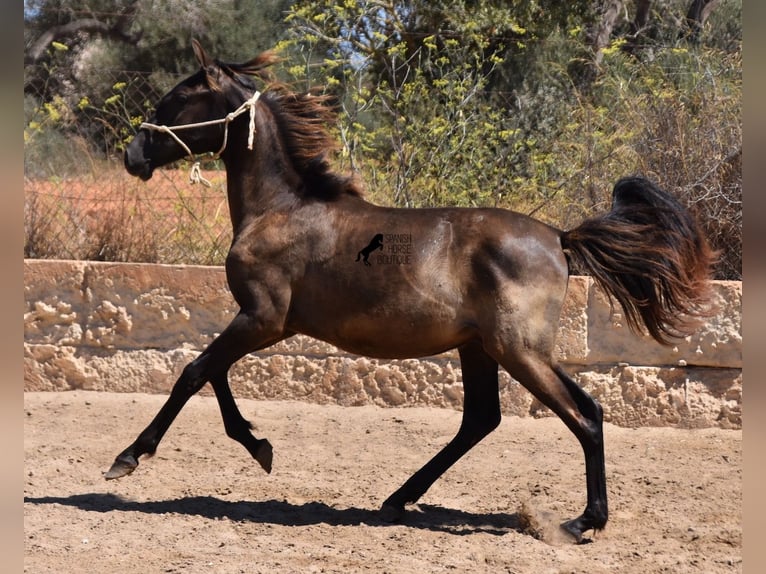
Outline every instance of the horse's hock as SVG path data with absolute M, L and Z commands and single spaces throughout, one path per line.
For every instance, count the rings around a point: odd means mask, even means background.
M 76 389 L 128 392 L 167 393 L 182 370 L 231 320 L 238 310 L 227 288 L 223 269 L 215 267 L 30 260 L 24 262 L 25 306 L 25 391 L 56 391 Z M 567 370 L 604 408 L 605 420 L 621 426 L 664 426 L 741 428 L 742 375 L 741 282 L 715 281 L 720 310 L 697 334 L 672 347 L 662 347 L 649 338 L 631 335 L 618 309 L 613 309 L 589 277 L 571 277 L 559 334 L 558 357 Z M 229 378 L 236 396 L 260 399 L 291 399 L 344 405 L 423 406 L 461 408 L 463 393 L 457 352 L 419 359 L 391 361 L 361 357 L 300 335 L 267 349 L 247 356 L 232 367 Z M 501 369 L 501 403 L 505 415 L 542 416 L 552 414 Z

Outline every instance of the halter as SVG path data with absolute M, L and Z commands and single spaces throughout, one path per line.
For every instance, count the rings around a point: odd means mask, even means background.
M 147 129 L 169 134 L 186 152 L 190 160 L 194 162 L 191 169 L 190 178 L 191 183 L 202 183 L 208 187 L 212 184 L 201 175 L 200 163 L 190 149 L 178 136 L 174 131 L 220 124 L 224 123 L 224 137 L 220 149 L 213 155 L 212 159 L 217 159 L 225 149 L 227 144 L 229 123 L 249 109 L 249 120 L 248 149 L 252 151 L 255 128 L 255 105 L 262 93 L 256 90 L 252 97 L 241 104 L 239 108 L 228 114 L 223 118 L 201 122 L 174 126 L 160 125 L 145 122 L 140 124 L 139 129 Z

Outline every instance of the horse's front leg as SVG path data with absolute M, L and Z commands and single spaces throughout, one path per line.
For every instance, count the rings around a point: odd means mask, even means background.
M 251 432 L 253 425 L 242 416 L 237 406 L 231 391 L 226 373 L 221 373 L 210 379 L 218 401 L 227 436 L 242 444 L 267 473 L 271 473 L 273 456 L 273 449 L 268 440 L 255 438 Z
M 109 480 L 119 478 L 127 475 L 134 471 L 138 464 L 139 458 L 143 455 L 153 455 L 160 441 L 189 398 L 202 388 L 207 381 L 206 368 L 212 356 L 204 351 L 200 356 L 185 367 L 181 375 L 173 387 L 170 395 L 165 403 L 149 425 L 142 431 L 134 442 L 117 456 L 111 467 L 103 476 Z
M 141 456 L 154 454 L 160 441 L 185 404 L 208 381 L 212 382 L 221 410 L 227 432 L 246 447 L 267 472 L 271 469 L 271 447 L 267 441 L 255 439 L 249 432 L 250 427 L 239 412 L 231 395 L 226 376 L 231 365 L 246 354 L 273 344 L 282 338 L 279 328 L 265 328 L 265 322 L 241 311 L 230 324 L 210 345 L 200 356 L 186 366 L 172 389 L 169 397 L 158 413 L 132 444 L 118 455 L 111 467 L 104 475 L 106 479 L 116 479 L 127 475 L 135 470 Z

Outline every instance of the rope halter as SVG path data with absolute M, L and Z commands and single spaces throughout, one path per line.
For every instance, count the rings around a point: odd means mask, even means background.
M 154 124 L 146 122 L 140 124 L 139 129 L 147 129 L 169 134 L 185 151 L 193 163 L 190 174 L 190 183 L 202 183 L 208 187 L 212 184 L 201 175 L 200 161 L 195 159 L 195 155 L 175 132 L 182 130 L 221 124 L 224 123 L 224 135 L 222 144 L 219 150 L 213 155 L 212 159 L 218 159 L 227 146 L 229 124 L 241 114 L 249 110 L 248 150 L 252 150 L 255 130 L 255 105 L 261 94 L 258 90 L 252 96 L 236 109 L 228 114 L 223 118 L 201 122 L 171 126 Z

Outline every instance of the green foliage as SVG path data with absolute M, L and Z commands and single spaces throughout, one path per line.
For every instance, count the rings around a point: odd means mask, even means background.
M 741 0 L 721 0 L 696 43 L 688 43 L 682 31 L 687 0 L 653 3 L 649 26 L 635 39 L 628 36 L 630 17 L 620 20 L 597 68 L 587 38 L 600 17 L 600 3 L 586 1 L 412 0 L 299 0 L 204 0 L 140 2 L 128 31 L 142 30 L 141 40 L 133 45 L 81 35 L 56 43 L 25 79 L 25 163 L 27 175 L 60 177 L 81 170 L 80 148 L 92 156 L 118 158 L 124 143 L 161 94 L 196 67 L 188 42 L 193 35 L 222 60 L 242 61 L 275 46 L 287 60 L 281 71 L 298 89 L 320 86 L 337 98 L 339 113 L 336 128 L 341 147 L 337 169 L 356 172 L 375 203 L 403 206 L 456 205 L 495 205 L 514 208 L 566 229 L 609 205 L 612 185 L 620 176 L 642 172 L 677 194 L 697 212 L 713 245 L 722 251 L 718 278 L 741 278 Z M 39 31 L 85 8 L 81 0 L 37 0 L 38 15 L 25 28 Z M 114 0 L 88 3 L 90 10 L 114 15 L 127 5 Z M 179 225 L 190 249 L 201 249 Z M 110 70 L 137 70 L 142 74 L 116 74 Z
M 304 60 L 289 69 L 296 78 L 310 84 L 319 82 L 338 95 L 342 108 L 339 125 L 344 160 L 361 173 L 373 195 L 397 205 L 416 206 L 440 204 L 467 205 L 496 205 L 509 190 L 507 171 L 498 159 L 513 154 L 518 141 L 511 110 L 496 105 L 486 94 L 507 49 L 524 50 L 528 31 L 508 3 L 478 2 L 471 8 L 464 2 L 417 3 L 348 1 L 340 4 L 325 1 L 297 3 L 287 18 L 292 34 L 280 47 L 289 53 L 291 60 Z
M 87 173 L 91 168 L 91 161 L 83 161 L 84 157 L 91 160 L 95 157 L 119 158 L 128 140 L 132 138 L 141 122 L 150 114 L 153 103 L 160 94 L 147 97 L 151 92 L 151 84 L 139 75 L 124 81 L 118 81 L 111 84 L 109 93 L 87 95 L 85 90 L 78 97 L 74 92 L 66 95 L 53 94 L 48 102 L 32 94 L 25 95 L 25 175 L 37 177 L 63 177 Z M 57 69 L 51 65 L 51 75 L 56 75 Z
M 708 28 L 700 45 L 691 47 L 680 40 L 677 25 L 671 42 L 670 17 L 661 22 L 648 50 L 630 55 L 621 49 L 626 40 L 618 38 L 604 51 L 600 71 L 593 82 L 584 85 L 575 64 L 586 53 L 583 30 L 595 17 L 588 2 L 541 14 L 541 4 L 485 2 L 386 2 L 306 0 L 295 5 L 287 18 L 291 34 L 280 46 L 292 64 L 287 70 L 298 84 L 321 85 L 338 96 L 341 110 L 337 127 L 343 146 L 340 164 L 358 172 L 374 201 L 401 206 L 456 205 L 500 205 L 526 212 L 564 228 L 608 207 L 612 185 L 621 176 L 641 171 L 677 193 L 698 212 L 715 247 L 721 246 L 724 236 L 741 238 L 741 183 L 737 169 L 731 167 L 741 149 L 741 52 L 734 23 L 728 22 L 726 42 L 714 43 Z M 736 278 L 741 271 L 740 249 L 719 265 L 719 277 Z M 722 214 L 727 205 L 725 233 L 719 217 L 708 222 L 706 213 Z
M 147 89 L 147 82 L 136 77 L 127 81 L 118 81 L 112 85 L 112 93 L 99 105 L 94 105 L 87 96 L 82 97 L 77 104 L 77 108 L 85 122 L 100 127 L 97 133 L 93 133 L 92 140 L 98 143 L 99 148 L 105 150 L 107 156 L 114 155 L 121 155 L 130 139 L 134 136 L 139 126 L 151 113 L 154 103 L 145 97 Z
M 56 96 L 52 101 L 42 103 L 34 97 L 27 95 L 24 102 L 25 121 L 24 138 L 25 152 L 24 157 L 25 175 L 29 177 L 64 177 L 77 174 L 83 165 L 81 154 L 88 144 L 85 138 L 73 136 L 72 130 L 76 122 L 75 115 L 64 99 Z
M 697 214 L 713 246 L 721 251 L 717 272 L 720 278 L 741 278 L 742 208 L 741 152 L 742 148 L 742 68 L 740 50 L 729 53 L 710 48 L 674 47 L 658 52 L 652 62 L 642 62 L 616 54 L 615 72 L 602 77 L 596 86 L 594 101 L 614 103 L 606 128 L 612 133 L 622 133 L 629 146 L 624 164 L 634 171 L 648 174 L 679 195 Z

